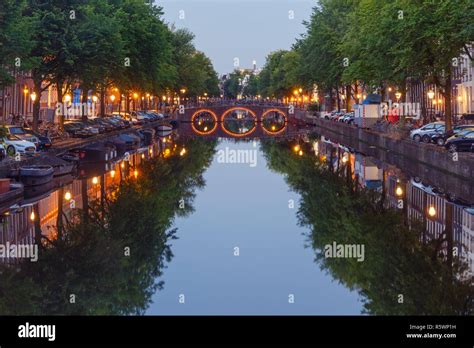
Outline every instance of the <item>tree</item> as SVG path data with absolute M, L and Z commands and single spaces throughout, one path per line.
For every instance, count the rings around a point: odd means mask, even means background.
M 285 179 L 291 188 L 301 196 L 301 203 L 297 215 L 300 224 L 309 228 L 308 242 L 314 250 L 316 262 L 336 279 L 350 289 L 358 291 L 364 303 L 364 311 L 370 314 L 381 315 L 471 315 L 474 311 L 472 300 L 474 293 L 474 277 L 466 272 L 466 263 L 461 259 L 449 261 L 440 254 L 440 240 L 422 241 L 423 226 L 414 221 L 408 227 L 401 212 L 385 207 L 382 195 L 375 191 L 356 187 L 350 171 L 351 164 L 340 164 L 335 171 L 333 165 L 322 161 L 315 162 L 314 156 L 310 151 L 310 144 L 301 145 L 308 155 L 296 156 L 293 151 L 294 141 L 267 141 L 262 144 L 262 149 L 271 169 L 285 175 Z M 365 246 L 365 255 L 364 262 L 359 262 L 354 258 L 326 258 L 324 252 L 325 245 L 331 245 L 335 240 L 339 244 L 360 244 Z M 403 294 L 404 299 L 403 304 L 399 303 L 399 294 Z M 337 148 L 332 148 L 331 153 L 335 152 Z
M 173 47 L 173 60 L 177 70 L 178 77 L 174 86 L 175 90 L 186 89 L 186 95 L 193 97 L 197 97 L 206 93 L 211 96 L 219 96 L 218 79 L 217 74 L 214 69 L 210 60 L 205 54 L 196 50 L 193 43 L 194 35 L 186 29 L 180 29 L 171 32 L 171 36 Z
M 395 30 L 398 40 L 394 45 L 392 49 L 395 65 L 399 71 L 406 71 L 412 77 L 423 79 L 430 83 L 434 83 L 445 97 L 445 113 L 446 131 L 452 130 L 452 69 L 461 53 L 467 52 L 466 45 L 474 40 L 474 29 L 472 25 L 472 19 L 474 15 L 474 3 L 469 0 L 452 1 L 446 0 L 441 0 L 434 3 L 428 0 L 399 0 L 395 2 L 398 9 L 397 13 L 401 19 L 396 22 Z
M 0 9 L 0 88 L 1 88 L 14 82 L 14 76 L 11 75 L 16 70 L 24 70 L 23 65 L 16 58 L 22 58 L 25 51 L 29 50 L 26 34 L 27 32 L 25 22 L 21 21 L 21 15 L 25 8 L 26 4 L 25 0 L 16 1 L 12 0 L 4 0 Z M 20 63 L 19 67 L 16 63 Z
M 242 73 L 238 70 L 235 70 L 233 73 L 229 74 L 228 78 L 225 80 L 223 88 L 224 90 L 224 96 L 227 98 L 235 99 L 240 95 L 241 95 L 243 89 L 242 82 L 244 77 Z

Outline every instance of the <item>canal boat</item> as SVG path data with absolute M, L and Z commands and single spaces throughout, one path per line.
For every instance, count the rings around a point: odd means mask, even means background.
M 69 154 L 76 155 L 80 162 L 106 162 L 111 160 L 117 156 L 117 150 L 115 145 L 111 142 L 105 142 L 103 143 L 98 143 L 90 145 L 86 147 L 72 150 Z
M 132 150 L 138 147 L 140 144 L 141 139 L 138 136 L 127 133 L 128 134 L 123 134 L 119 135 L 111 140 L 111 141 L 115 146 L 116 147 L 119 154 L 123 154 L 124 152 Z
M 19 174 L 21 182 L 26 186 L 44 185 L 49 182 L 53 179 L 54 171 L 53 167 L 49 165 L 29 165 L 20 167 Z
M 169 125 L 161 125 L 156 128 L 157 132 L 157 136 L 163 138 L 161 137 L 166 137 L 170 135 L 172 133 L 173 129 L 173 127 Z

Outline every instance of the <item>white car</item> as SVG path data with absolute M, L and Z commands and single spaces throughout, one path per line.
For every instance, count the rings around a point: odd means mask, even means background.
M 445 126 L 444 122 L 435 122 L 422 126 L 421 128 L 415 129 L 410 132 L 410 138 L 415 141 L 418 142 L 423 141 L 428 143 L 431 142 L 431 137 L 433 134 L 440 133 L 444 133 L 445 131 Z
M 29 141 L 23 140 L 18 137 L 10 134 L 3 138 L 2 142 L 7 154 L 11 156 L 15 155 L 16 153 L 25 154 L 32 154 L 36 153 L 36 145 Z

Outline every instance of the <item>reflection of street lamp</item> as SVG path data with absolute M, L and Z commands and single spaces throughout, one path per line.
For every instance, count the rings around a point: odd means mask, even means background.
M 399 99 L 400 101 L 400 99 L 402 95 L 402 93 L 401 92 L 397 92 L 396 94 L 395 92 L 395 96 L 398 102 Z
M 36 218 L 35 213 L 33 210 L 30 215 L 30 219 L 31 221 L 35 221 Z
M 403 189 L 399 186 L 397 186 L 395 192 L 398 197 L 401 197 L 403 194 Z
M 430 206 L 428 209 L 428 215 L 433 218 L 434 217 L 436 216 L 436 210 L 434 206 Z
M 93 177 L 92 182 L 95 186 L 96 185 L 98 184 L 98 178 L 97 177 Z
M 31 97 L 31 99 L 34 103 L 36 100 L 37 96 L 35 92 L 33 92 L 30 97 Z
M 66 201 L 70 201 L 72 197 L 71 192 L 67 191 L 64 196 L 64 198 Z
M 67 93 L 64 97 L 65 102 L 67 102 L 67 103 L 71 101 L 71 96 L 68 94 Z

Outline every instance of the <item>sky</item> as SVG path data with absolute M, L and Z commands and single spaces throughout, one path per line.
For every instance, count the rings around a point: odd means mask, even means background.
M 310 19 L 311 9 L 316 5 L 316 0 L 159 0 L 154 3 L 164 8 L 164 21 L 178 28 L 187 28 L 196 35 L 195 42 L 196 48 L 210 57 L 217 72 L 223 74 L 233 71 L 236 65 L 241 68 L 252 68 L 254 59 L 260 69 L 264 65 L 266 56 L 271 52 L 280 49 L 290 49 L 300 35 L 306 31 L 302 21 Z

